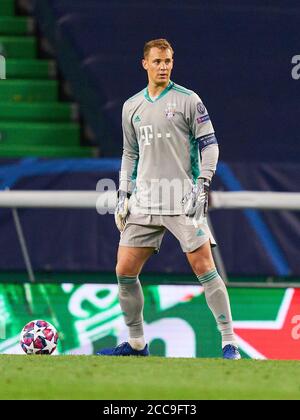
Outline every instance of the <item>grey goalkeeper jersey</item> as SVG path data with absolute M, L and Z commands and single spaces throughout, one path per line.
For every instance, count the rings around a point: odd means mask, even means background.
M 200 174 L 199 140 L 204 146 L 215 143 L 214 129 L 207 111 L 202 101 L 196 93 L 174 83 L 170 82 L 166 89 L 154 101 L 150 97 L 147 88 L 126 101 L 123 106 L 122 121 L 124 144 L 120 177 L 120 190 L 132 192 L 131 207 L 132 211 L 137 210 L 144 214 L 155 214 L 172 215 L 184 213 L 181 199 L 190 191 L 192 184 Z

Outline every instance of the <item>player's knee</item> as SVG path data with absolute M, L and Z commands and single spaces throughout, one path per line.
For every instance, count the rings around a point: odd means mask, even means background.
M 138 268 L 131 264 L 127 261 L 125 262 L 121 261 L 117 263 L 116 268 L 116 275 L 119 277 L 129 276 L 130 277 L 136 276 L 140 273 L 139 272 Z
M 201 259 L 203 260 L 193 262 L 192 267 L 193 270 L 196 275 L 202 275 L 212 270 L 214 267 L 210 259 Z

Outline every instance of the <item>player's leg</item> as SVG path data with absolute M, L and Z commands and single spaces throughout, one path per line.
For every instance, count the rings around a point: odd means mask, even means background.
M 194 251 L 186 253 L 187 258 L 193 270 L 202 286 L 203 286 L 207 303 L 215 318 L 220 332 L 222 336 L 222 345 L 224 358 L 235 359 L 239 359 L 240 357 L 238 350 L 233 328 L 233 324 L 229 298 L 226 286 L 216 269 L 212 255 L 210 242 L 209 240 Z
M 148 347 L 145 342 L 143 327 L 143 314 L 144 298 L 142 288 L 138 277 L 144 264 L 153 253 L 159 249 L 165 230 L 158 222 L 155 217 L 140 214 L 136 215 L 130 214 L 124 230 L 121 235 L 118 253 L 116 272 L 118 281 L 120 305 L 122 309 L 125 321 L 129 331 L 129 337 L 128 342 L 123 343 L 115 349 L 105 349 L 97 353 L 103 355 L 128 356 L 130 355 L 145 356 L 149 354 Z
M 196 228 L 193 224 L 190 218 L 184 215 L 177 216 L 164 216 L 163 221 L 164 226 L 173 233 L 180 242 L 182 249 L 186 254 L 189 262 L 193 270 L 203 287 L 208 305 L 212 312 L 217 322 L 217 324 L 222 336 L 223 353 L 225 358 L 236 358 L 240 357 L 237 349 L 233 328 L 232 318 L 229 299 L 226 287 L 218 273 L 215 266 L 211 250 L 211 246 L 216 245 L 206 221 L 201 226 Z M 229 347 L 229 352 L 226 351 Z
M 145 343 L 143 327 L 143 317 L 144 297 L 141 285 L 138 277 L 147 259 L 151 256 L 155 249 L 150 247 L 135 247 L 119 246 L 116 270 L 119 290 L 119 301 L 123 313 L 124 319 L 129 331 L 129 340 L 116 347 L 103 349 L 97 353 L 98 355 L 117 356 L 149 356 L 148 346 Z
M 153 253 L 156 248 L 147 247 L 143 248 L 120 246 L 118 252 L 118 258 L 116 270 L 119 288 L 119 300 L 124 316 L 125 322 L 129 330 L 129 342 L 132 348 L 136 350 L 143 350 L 146 344 L 144 338 L 143 323 L 143 316 L 144 298 L 142 288 L 138 277 L 144 264 Z

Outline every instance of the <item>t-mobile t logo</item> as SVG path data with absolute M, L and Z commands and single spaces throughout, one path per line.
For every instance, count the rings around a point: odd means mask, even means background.
M 143 142 L 145 139 L 145 145 L 151 145 L 150 141 L 148 140 L 153 139 L 153 129 L 152 125 L 148 125 L 146 126 L 141 126 L 140 129 L 140 138 Z
M 148 125 L 146 126 L 141 126 L 140 129 L 140 139 L 143 141 L 145 141 L 145 145 L 151 145 L 150 141 L 149 140 L 153 139 L 154 135 L 153 133 L 153 129 L 152 125 Z M 156 136 L 158 139 L 162 139 L 163 137 L 162 133 L 157 131 Z M 171 133 L 168 132 L 164 134 L 166 139 L 170 139 L 171 137 Z
M 4 56 L 0 55 L 0 80 L 6 79 L 6 61 Z

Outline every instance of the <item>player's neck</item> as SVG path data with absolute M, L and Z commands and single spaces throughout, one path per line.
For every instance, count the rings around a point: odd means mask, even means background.
M 169 84 L 170 81 L 167 81 L 166 83 L 162 85 L 158 85 L 150 81 L 149 80 L 148 88 L 148 92 L 151 98 L 156 97 L 157 97 L 166 89 Z

